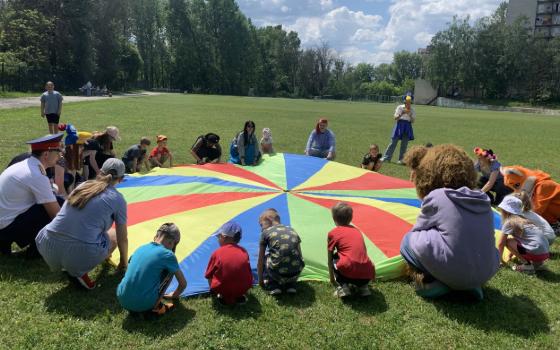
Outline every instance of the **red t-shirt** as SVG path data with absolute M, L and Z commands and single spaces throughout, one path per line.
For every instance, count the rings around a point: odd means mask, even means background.
M 155 147 L 150 153 L 149 158 L 155 158 L 159 160 L 163 156 L 168 156 L 169 154 L 169 150 L 167 147 L 163 147 L 161 150 L 157 147 Z
M 205 278 L 210 279 L 210 288 L 214 293 L 221 294 L 225 302 L 229 304 L 235 303 L 236 299 L 246 293 L 251 287 L 253 282 L 253 278 L 249 261 L 249 255 L 245 249 L 236 244 L 226 244 L 215 251 L 210 258 L 205 274 Z
M 336 265 L 337 270 L 345 277 L 355 279 L 375 279 L 375 268 L 368 256 L 364 240 L 361 232 L 356 228 L 352 226 L 338 226 L 329 232 L 328 237 L 328 250 L 332 252 L 336 250 L 339 259 Z

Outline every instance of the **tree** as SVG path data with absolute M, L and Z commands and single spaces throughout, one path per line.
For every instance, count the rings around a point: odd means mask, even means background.
M 408 79 L 416 80 L 420 76 L 422 68 L 422 59 L 420 55 L 416 53 L 404 51 L 399 51 L 394 54 L 392 66 L 393 70 L 393 76 L 396 84 L 401 85 Z

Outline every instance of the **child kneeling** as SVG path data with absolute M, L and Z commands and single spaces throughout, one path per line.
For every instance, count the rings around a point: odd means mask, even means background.
M 117 297 L 123 308 L 133 312 L 147 312 L 162 315 L 173 308 L 175 304 L 162 302 L 164 298 L 177 299 L 186 288 L 187 282 L 180 268 L 174 252 L 180 240 L 180 231 L 174 223 L 165 223 L 159 228 L 153 241 L 138 248 L 130 258 L 127 270 L 117 289 Z M 177 279 L 178 287 L 173 293 L 164 294 L 174 275 Z
M 367 296 L 371 295 L 368 284 L 371 280 L 375 278 L 375 268 L 372 262 L 367 255 L 367 251 L 362 234 L 358 229 L 350 224 L 353 216 L 353 210 L 347 203 L 339 202 L 332 209 L 332 213 L 333 219 L 337 227 L 328 233 L 328 263 L 330 279 L 331 284 L 336 287 L 335 295 L 342 298 L 352 295 L 353 289 L 357 289 L 357 293 L 361 296 Z
M 242 235 L 242 229 L 236 222 L 228 222 L 221 227 L 216 234 L 219 242 L 220 246 L 211 256 L 205 273 L 205 277 L 208 281 L 210 287 L 210 291 L 217 297 L 220 303 L 228 305 L 247 302 L 245 295 L 251 287 L 253 282 L 253 278 L 249 261 L 249 256 L 246 250 L 238 245 Z

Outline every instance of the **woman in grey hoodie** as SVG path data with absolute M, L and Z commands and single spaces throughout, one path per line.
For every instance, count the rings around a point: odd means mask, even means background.
M 417 293 L 424 297 L 438 297 L 452 290 L 463 290 L 470 291 L 479 299 L 483 298 L 481 286 L 494 276 L 499 267 L 499 258 L 495 243 L 493 215 L 488 196 L 479 190 L 475 190 L 477 174 L 466 152 L 455 145 L 447 144 L 430 148 L 415 147 L 408 152 L 405 158 L 405 164 L 411 168 L 411 178 L 415 184 L 418 196 L 422 201 L 421 211 L 413 228 L 404 237 L 401 243 L 401 253 L 408 264 L 409 273 L 416 283 Z

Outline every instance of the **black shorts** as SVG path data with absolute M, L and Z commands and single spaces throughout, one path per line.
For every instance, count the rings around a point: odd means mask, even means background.
M 58 124 L 60 119 L 60 116 L 58 114 L 52 113 L 50 114 L 46 114 L 47 122 L 50 124 Z

